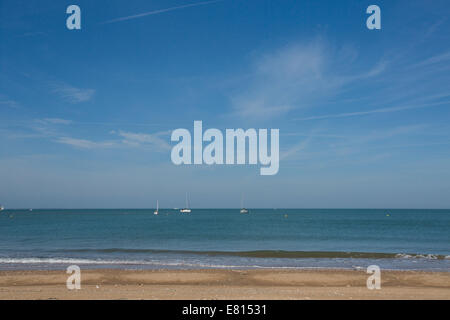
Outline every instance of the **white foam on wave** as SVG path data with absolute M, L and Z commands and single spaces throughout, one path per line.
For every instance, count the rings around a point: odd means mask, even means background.
M 145 261 L 131 260 L 97 260 L 85 259 L 63 258 L 0 258 L 0 263 L 9 264 L 114 264 L 140 264 L 145 263 Z
M 155 261 L 137 260 L 97 260 L 89 259 L 67 258 L 0 258 L 0 264 L 14 264 L 43 265 L 68 265 L 72 264 L 87 265 L 96 265 L 137 266 L 141 265 L 150 266 L 181 267 L 204 268 L 213 268 L 226 269 L 231 268 L 236 269 L 243 268 L 266 269 L 324 269 L 323 267 L 297 266 L 272 266 L 250 265 L 227 265 L 215 264 L 193 263 L 189 263 L 184 261 L 180 262 Z M 346 269 L 341 267 L 326 267 L 325 269 Z
M 394 257 L 402 259 L 426 259 L 435 260 L 439 259 L 439 256 L 434 254 L 398 254 Z M 448 255 L 443 258 L 447 260 L 450 259 L 450 256 Z
M 251 265 L 252 266 L 234 265 L 221 265 L 197 263 L 177 262 L 157 261 L 135 260 L 101 260 L 85 259 L 63 258 L 0 258 L 0 264 L 64 264 L 97 265 L 144 265 L 167 266 L 180 266 L 197 267 L 220 268 L 237 268 L 242 267 L 267 268 L 263 266 Z

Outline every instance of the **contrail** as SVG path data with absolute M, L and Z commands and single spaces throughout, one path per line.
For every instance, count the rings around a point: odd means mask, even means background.
M 348 117 L 359 116 L 378 113 L 387 113 L 400 111 L 413 109 L 417 109 L 441 105 L 450 103 L 450 101 L 439 102 L 426 104 L 407 106 L 403 106 L 384 108 L 369 110 L 368 111 L 352 112 L 336 114 L 330 114 L 319 116 L 314 116 L 302 118 L 294 118 L 293 121 L 300 121 L 317 120 L 333 118 L 341 118 Z
M 118 18 L 107 21 L 100 23 L 101 24 L 107 24 L 112 23 L 129 20 L 143 17 L 145 16 L 154 15 L 171 11 L 173 11 L 190 7 L 200 6 L 225 1 L 223 0 L 211 0 L 213 1 L 208 1 L 193 3 L 185 5 L 178 6 L 157 10 L 151 11 L 139 14 L 123 17 Z

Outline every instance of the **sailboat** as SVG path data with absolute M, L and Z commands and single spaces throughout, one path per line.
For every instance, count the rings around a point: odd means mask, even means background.
M 3 211 L 4 209 L 4 208 L 1 204 L 0 206 L 0 211 Z
M 245 208 L 244 207 L 244 196 L 242 193 L 241 202 L 241 206 L 240 213 L 243 214 L 248 214 L 249 212 L 249 210 Z
M 159 204 L 157 199 L 156 211 L 155 209 L 154 214 L 154 215 L 158 215 L 159 211 Z
M 188 196 L 187 192 L 186 195 L 186 205 L 184 209 L 183 207 L 180 211 L 180 213 L 191 213 L 191 209 L 189 209 Z

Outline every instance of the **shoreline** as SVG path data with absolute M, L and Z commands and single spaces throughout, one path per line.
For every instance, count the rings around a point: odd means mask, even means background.
M 110 265 L 101 266 L 97 265 L 89 265 L 77 264 L 81 269 L 90 272 L 101 271 L 111 272 L 116 271 L 139 272 L 141 271 L 146 272 L 165 271 L 169 272 L 186 271 L 244 271 L 271 271 L 276 272 L 280 271 L 311 272 L 323 272 L 327 271 L 332 272 L 348 272 L 352 271 L 361 272 L 366 272 L 366 267 L 359 266 L 345 267 L 310 267 L 306 266 L 302 267 L 280 266 L 224 266 L 174 267 L 162 264 L 160 267 L 144 267 L 138 264 L 119 264 L 114 266 Z M 42 267 L 42 266 L 23 268 L 0 268 L 0 278 L 3 273 L 15 272 L 19 273 L 32 272 L 56 272 L 65 272 L 69 264 L 61 265 L 62 266 L 54 267 Z M 434 274 L 438 273 L 449 274 L 450 276 L 450 269 L 428 269 L 418 268 L 402 269 L 386 268 L 381 268 L 382 272 L 410 272 Z M 76 263 L 72 263 L 72 265 L 77 265 Z
M 366 286 L 367 278 L 371 275 L 362 270 L 334 269 L 199 269 L 180 270 L 170 269 L 136 270 L 113 269 L 81 269 L 81 290 L 67 290 L 66 283 L 69 274 L 64 270 L 22 270 L 0 271 L 0 300 L 19 299 L 31 300 L 46 299 L 158 299 L 200 300 L 204 299 L 235 300 L 322 299 L 434 299 L 450 300 L 450 272 L 426 271 L 402 271 L 382 270 L 381 275 L 381 290 L 369 290 Z

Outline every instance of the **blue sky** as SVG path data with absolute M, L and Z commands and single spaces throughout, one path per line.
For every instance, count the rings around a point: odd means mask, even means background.
M 239 207 L 242 192 L 248 207 L 359 208 L 450 208 L 450 11 L 447 1 L 308 1 L 228 0 L 207 2 L 178 0 L 154 1 L 19 1 L 1 0 L 0 8 L 0 202 L 9 207 L 97 208 L 152 207 L 158 198 L 161 207 L 183 207 L 185 191 L 189 191 L 192 207 Z M 170 133 L 177 128 L 192 129 L 194 120 L 202 120 L 204 128 L 280 128 L 280 170 L 276 176 L 259 176 L 259 166 L 174 166 L 170 159 Z M 381 7 L 382 30 L 367 30 L 365 10 L 371 3 Z M 82 30 L 66 29 L 66 7 L 71 4 L 80 5 L 82 17 Z

